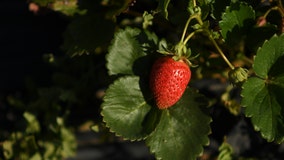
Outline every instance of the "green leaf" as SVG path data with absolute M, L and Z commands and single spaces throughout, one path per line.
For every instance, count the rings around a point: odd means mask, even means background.
M 23 115 L 27 122 L 28 122 L 26 130 L 27 133 L 35 133 L 40 132 L 40 126 L 39 122 L 36 117 L 36 115 L 35 117 L 32 113 L 26 112 L 25 111 Z
M 117 80 L 107 89 L 106 94 L 103 100 L 102 109 L 103 120 L 110 129 L 112 131 L 117 133 L 115 134 L 122 136 L 127 139 L 134 140 L 138 140 L 143 138 L 151 131 L 146 128 L 152 129 L 154 127 L 149 127 L 151 124 L 148 126 L 145 123 L 145 118 L 151 109 L 151 107 L 145 99 L 143 94 L 140 88 L 145 88 L 145 86 L 140 86 L 141 84 L 139 77 L 133 76 L 125 76 Z
M 52 5 L 52 9 L 56 11 L 62 12 L 64 14 L 68 16 L 72 16 L 77 13 L 80 14 L 84 14 L 88 11 L 86 10 L 79 10 L 78 7 L 78 0 L 56 0 Z
M 55 144 L 49 141 L 40 141 L 39 143 L 42 148 L 44 148 L 43 159 L 51 159 L 51 157 L 53 157 L 55 153 L 57 148 L 56 148 Z
M 11 159 L 13 157 L 14 153 L 13 147 L 14 143 L 13 141 L 9 141 L 7 140 L 3 142 L 3 147 L 2 145 L 3 149 L 3 153 L 5 158 L 7 159 Z
M 220 146 L 218 150 L 219 150 L 220 153 L 219 154 L 217 160 L 231 160 L 235 159 L 233 157 L 233 149 L 231 145 L 225 141 L 224 141 L 221 146 Z
M 153 25 L 153 22 L 154 16 L 146 11 L 144 11 L 143 16 L 143 25 L 142 23 L 143 29 L 147 29 L 147 27 Z
M 243 88 L 242 94 L 243 98 L 242 101 L 242 105 L 247 108 L 245 113 L 247 117 L 251 117 L 253 125 L 256 130 L 261 132 L 262 136 L 269 141 L 275 141 L 279 143 L 284 142 L 284 102 L 283 98 L 284 92 L 284 70 L 283 66 L 284 60 L 284 35 L 278 36 L 273 36 L 270 40 L 265 42 L 262 47 L 258 51 L 256 55 L 254 63 L 253 68 L 257 77 L 253 77 L 248 79 L 248 81 L 244 83 Z
M 273 36 L 270 40 L 265 42 L 262 47 L 258 51 L 255 58 L 253 68 L 256 74 L 261 77 L 264 78 L 268 78 L 269 74 L 273 74 L 274 76 L 274 72 L 275 72 L 279 71 L 283 73 L 283 70 L 276 70 L 274 69 L 272 73 L 270 71 L 270 70 L 272 67 L 277 61 L 281 56 L 284 56 L 284 35 L 282 34 L 281 36 L 277 37 L 278 36 Z M 282 64 L 277 66 L 280 67 L 284 65 Z M 277 73 L 280 74 L 282 73 Z
M 186 159 L 195 160 L 203 151 L 203 145 L 207 145 L 209 142 L 208 134 L 210 133 L 210 125 L 211 119 L 205 111 L 205 106 L 209 105 L 204 97 L 188 88 L 182 97 L 177 104 L 166 110 L 163 110 L 161 116 L 160 121 L 156 128 L 146 140 L 147 145 L 149 145 L 151 152 L 155 153 L 157 159 L 169 160 L 176 159 Z
M 168 7 L 168 6 L 170 2 L 170 0 L 159 0 L 159 2 L 157 10 L 162 12 L 162 14 L 164 17 L 164 18 L 168 19 L 168 9 L 167 11 Z
M 112 44 L 109 49 L 109 53 L 106 56 L 107 62 L 107 66 L 110 75 L 123 74 L 133 74 L 133 69 L 132 67 L 135 60 L 139 57 L 146 55 L 143 51 L 142 47 L 138 41 L 137 38 L 141 31 L 139 29 L 127 28 L 124 30 L 120 30 L 116 33 L 113 41 Z
M 211 7 L 211 3 L 213 3 L 213 0 L 197 0 L 198 3 L 202 11 L 202 19 L 206 19 L 209 13 L 210 13 Z
M 227 7 L 225 13 L 223 13 L 222 18 L 221 22 L 220 20 L 221 33 L 222 35 L 226 40 L 230 38 L 234 38 L 240 34 L 242 35 L 249 27 L 253 25 L 255 17 L 255 13 L 252 7 L 244 3 L 239 3 L 241 4 L 233 4 L 229 7 Z
M 62 153 L 61 153 L 63 157 L 70 157 L 75 156 L 76 152 L 77 145 L 75 136 L 72 131 L 64 127 L 63 126 L 60 130 L 62 147 Z
M 226 6 L 229 6 L 231 1 L 232 0 L 215 0 L 213 4 L 212 2 L 212 15 L 213 15 L 215 19 L 219 21 L 221 18 L 223 12 L 224 14 L 224 12 L 226 8 Z
M 98 52 L 98 51 L 107 46 L 110 42 L 114 32 L 114 27 L 115 27 L 114 23 L 110 20 L 106 19 L 102 13 L 91 13 L 93 14 L 80 15 L 76 16 L 68 26 L 65 32 L 64 33 L 64 42 L 62 46 L 63 49 L 66 50 L 68 55 L 73 56 L 85 54 L 90 54 Z
M 36 153 L 29 159 L 32 160 L 42 160 L 42 155 L 41 157 L 40 153 L 36 152 L 38 153 Z

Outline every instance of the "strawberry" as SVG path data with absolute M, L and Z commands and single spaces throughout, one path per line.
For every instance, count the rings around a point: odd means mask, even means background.
M 266 25 L 267 22 L 265 17 L 263 16 L 259 17 L 257 20 L 257 24 L 255 24 L 259 27 L 262 27 Z
M 160 109 L 165 109 L 170 107 L 176 103 L 179 100 L 183 94 L 190 80 L 191 76 L 191 72 L 188 64 L 187 63 L 185 58 L 180 58 L 180 60 L 176 61 L 171 57 L 170 56 L 167 56 L 159 58 L 154 62 L 150 75 L 150 88 L 153 93 L 154 98 L 156 102 L 157 107 Z

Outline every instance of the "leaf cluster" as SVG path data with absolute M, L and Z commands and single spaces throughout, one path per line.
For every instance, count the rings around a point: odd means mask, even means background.
M 153 1 L 111 0 L 102 0 L 98 1 L 88 0 L 79 1 L 75 0 L 32 0 L 32 2 L 60 13 L 69 23 L 63 35 L 64 42 L 61 47 L 67 56 L 57 57 L 51 54 L 47 56 L 49 64 L 57 69 L 52 74 L 50 85 L 43 87 L 35 86 L 32 82 L 28 87 L 29 99 L 18 99 L 12 96 L 8 97 L 7 101 L 22 121 L 19 126 L 5 134 L 0 133 L 1 139 L 2 158 L 11 159 L 60 159 L 74 155 L 76 146 L 74 133 L 70 127 L 88 119 L 101 122 L 118 136 L 122 136 L 125 140 L 136 141 L 143 140 L 157 159 L 195 159 L 204 151 L 204 146 L 209 144 L 210 124 L 212 120 L 208 106 L 213 103 L 220 102 L 236 117 L 244 116 L 251 120 L 254 130 L 259 132 L 264 139 L 269 142 L 284 143 L 284 103 L 283 99 L 284 91 L 284 44 L 283 23 L 284 11 L 281 0 L 261 1 L 231 0 L 182 0 L 178 1 L 164 0 Z M 197 57 L 190 62 L 198 67 L 192 68 L 192 80 L 181 99 L 169 109 L 163 110 L 157 109 L 149 88 L 148 79 L 152 64 L 163 53 L 172 53 L 179 42 L 184 42 L 181 47 Z M 212 79 L 217 79 L 229 86 L 227 91 L 210 99 L 195 89 L 193 84 L 205 78 Z M 218 159 L 236 159 L 233 155 L 233 148 L 225 142 L 220 146 Z M 242 96 L 240 100 L 233 99 L 229 93 L 233 88 L 240 90 Z M 76 117 L 74 113 L 85 115 L 88 111 L 89 115 L 79 122 L 73 121 Z M 96 91 L 106 88 L 103 99 L 96 97 Z M 239 85 L 228 85 L 230 79 L 233 83 L 236 79 Z M 258 23 L 260 18 L 266 20 Z M 227 77 L 233 71 L 233 76 Z M 92 127 L 95 132 L 98 127 Z

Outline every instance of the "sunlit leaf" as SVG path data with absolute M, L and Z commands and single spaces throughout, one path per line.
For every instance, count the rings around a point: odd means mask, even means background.
M 145 137 L 150 131 L 147 130 L 147 124 L 145 124 L 145 118 L 151 109 L 151 107 L 148 103 L 146 98 L 145 100 L 142 92 L 140 84 L 144 84 L 139 82 L 139 77 L 133 76 L 127 76 L 121 78 L 117 80 L 107 89 L 106 94 L 103 100 L 102 109 L 103 120 L 110 129 L 110 130 L 123 137 L 127 139 L 134 140 L 141 139 Z
M 232 146 L 225 141 L 224 141 L 219 148 L 219 152 L 220 152 L 218 156 L 217 160 L 232 160 L 234 159 L 232 155 L 233 155 L 233 150 Z
M 65 158 L 74 156 L 76 153 L 77 146 L 76 139 L 74 134 L 71 130 L 64 127 L 62 127 L 60 131 L 62 142 L 62 156 L 65 157 Z
M 156 51 L 154 44 L 158 43 L 158 39 L 155 34 L 148 31 L 143 32 L 139 29 L 135 28 L 129 28 L 129 27 L 125 29 L 117 31 L 115 35 L 111 45 L 109 48 L 109 52 L 106 56 L 107 64 L 108 71 L 110 75 L 126 74 L 130 74 L 140 75 L 144 73 L 149 71 L 149 67 L 151 67 L 151 60 L 153 59 L 151 53 Z
M 125 30 L 121 30 L 116 33 L 113 41 L 112 44 L 109 49 L 109 52 L 106 57 L 107 61 L 107 66 L 110 75 L 119 74 L 132 74 L 133 72 L 132 67 L 135 60 L 139 57 L 146 55 L 143 51 L 142 47 L 139 43 L 137 39 L 137 36 L 142 32 L 138 29 L 126 28 Z
M 40 154 L 40 153 L 37 152 L 37 153 L 33 155 L 30 159 L 31 160 L 42 160 L 42 158 Z
M 163 110 L 161 116 L 160 121 L 156 128 L 146 140 L 147 145 L 150 147 L 150 151 L 155 154 L 157 159 L 169 160 L 176 159 L 184 159 L 195 160 L 197 156 L 201 154 L 203 150 L 203 146 L 208 144 L 209 142 L 208 134 L 210 133 L 210 125 L 211 119 L 206 111 L 207 101 L 204 97 L 188 88 L 182 97 L 177 104 L 166 110 Z
M 41 130 L 39 122 L 36 117 L 36 116 L 31 113 L 27 112 L 26 111 L 23 115 L 27 122 L 28 122 L 27 125 L 26 132 L 29 133 L 35 133 L 40 132 L 40 128 Z
M 79 0 L 56 0 L 52 5 L 52 9 L 56 11 L 58 11 L 68 16 L 71 16 L 77 13 L 80 14 L 84 14 L 88 11 L 86 10 L 79 10 L 78 7 L 77 2 Z
M 14 154 L 13 145 L 13 141 L 5 140 L 7 141 L 4 141 L 2 145 L 3 145 L 3 153 L 5 158 L 7 159 L 11 159 L 12 158 Z

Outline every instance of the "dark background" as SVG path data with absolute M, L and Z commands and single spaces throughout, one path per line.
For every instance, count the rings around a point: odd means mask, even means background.
M 63 41 L 62 34 L 65 30 L 69 22 L 60 14 L 47 10 L 40 14 L 36 15 L 28 10 L 28 2 L 21 0 L 1 0 L 0 3 L 0 96 L 1 100 L 0 105 L 1 111 L 6 110 L 6 106 L 3 104 L 7 96 L 12 95 L 22 94 L 26 86 L 27 79 L 32 78 L 39 86 L 48 86 L 51 82 L 51 77 L 53 70 L 49 65 L 44 62 L 43 57 L 44 54 L 52 53 L 56 55 L 64 55 L 64 53 L 60 48 Z M 227 140 L 234 148 L 235 152 L 239 155 L 249 157 L 256 156 L 260 159 L 277 159 L 281 160 L 284 156 L 284 149 L 283 145 L 279 145 L 272 143 L 268 143 L 260 137 L 258 133 L 253 130 L 249 120 L 243 117 L 234 117 L 221 106 L 213 106 L 211 112 L 213 119 L 212 128 L 211 143 L 209 147 L 206 147 L 206 153 L 211 154 L 217 154 L 219 146 L 223 139 L 224 135 L 227 135 Z M 154 159 L 143 142 L 132 143 L 125 141 L 115 143 L 95 145 L 87 143 L 78 147 L 78 159 L 117 159 L 121 158 L 132 159 Z M 219 94 L 225 90 L 225 86 L 219 82 L 214 80 L 205 80 L 198 83 L 195 87 L 199 88 L 203 93 L 210 97 L 220 96 Z M 96 134 L 92 132 L 77 134 L 78 140 L 83 142 L 98 138 Z M 8 116 L 4 111 L 0 116 Z M 9 123 L 0 123 L 0 125 L 6 125 Z M 0 126 L 4 128 L 10 126 Z M 220 89 L 211 89 L 215 87 Z

